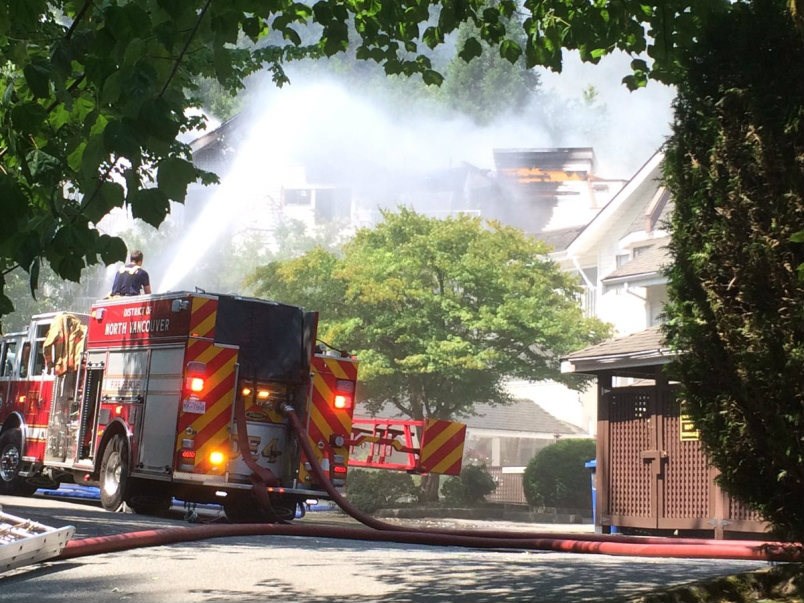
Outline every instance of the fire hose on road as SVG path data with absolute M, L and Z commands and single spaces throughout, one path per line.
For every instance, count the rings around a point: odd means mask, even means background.
M 344 527 L 277 524 L 221 524 L 151 530 L 70 541 L 57 559 L 66 559 L 138 548 L 224 537 L 251 535 L 313 536 L 327 538 L 490 549 L 511 549 L 647 557 L 747 560 L 760 561 L 804 561 L 804 549 L 799 544 L 737 540 L 729 541 L 591 534 L 570 534 L 431 529 L 396 525 L 379 520 L 357 509 L 332 485 L 317 461 L 302 424 L 294 409 L 288 405 L 282 409 L 287 416 L 311 465 L 311 472 L 332 499 L 343 511 L 363 525 L 352 527 Z

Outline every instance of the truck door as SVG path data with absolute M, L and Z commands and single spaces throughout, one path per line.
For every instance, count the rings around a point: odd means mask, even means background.
M 10 412 L 13 405 L 13 399 L 10 391 L 11 381 L 14 377 L 14 369 L 19 335 L 10 335 L 0 339 L 0 421 L 5 419 Z
M 31 329 L 31 336 L 23 342 L 20 369 L 20 376 L 25 380 L 18 382 L 17 401 L 27 426 L 25 442 L 25 456 L 42 460 L 45 455 L 47 432 L 53 389 L 54 377 L 52 368 L 46 367 L 44 352 L 44 343 L 53 318 L 33 322 Z
M 138 457 L 135 463 L 135 472 L 155 473 L 165 475 L 172 471 L 175 448 L 178 410 L 182 387 L 184 347 L 155 349 L 151 353 L 148 371 L 148 377 L 139 442 Z

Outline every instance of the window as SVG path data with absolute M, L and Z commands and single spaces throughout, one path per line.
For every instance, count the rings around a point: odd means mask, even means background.
M 35 349 L 34 362 L 32 376 L 37 376 L 45 374 L 46 366 L 44 352 L 44 343 L 50 327 L 50 323 L 37 325 L 36 332 Z M 48 370 L 52 373 L 52 363 Z
M 12 370 L 12 366 L 10 362 L 8 357 L 9 347 L 9 342 L 2 342 L 0 350 L 0 376 L 5 377 L 9 376 Z
M 283 191 L 284 201 L 286 205 L 310 205 L 312 202 L 312 197 L 310 189 L 286 189 Z
M 30 358 L 31 345 L 30 342 L 25 342 L 22 348 L 20 370 L 20 377 L 25 379 L 28 375 L 28 371 Z
M 617 254 L 615 260 L 616 258 L 616 267 L 619 268 L 626 264 L 631 258 L 630 254 Z
M 7 377 L 13 376 L 17 354 L 17 340 L 10 340 L 5 342 L 2 352 L 2 356 L 0 359 L 0 376 Z

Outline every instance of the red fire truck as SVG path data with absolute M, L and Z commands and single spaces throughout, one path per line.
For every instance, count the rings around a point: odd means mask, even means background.
M 348 466 L 358 362 L 346 353 L 315 347 L 318 314 L 295 306 L 251 298 L 203 293 L 178 292 L 109 299 L 95 303 L 88 314 L 52 313 L 34 316 L 27 332 L 5 335 L 0 342 L 0 493 L 29 495 L 39 488 L 70 482 L 99 486 L 103 508 L 115 511 L 126 504 L 136 511 L 148 513 L 168 508 L 173 497 L 192 503 L 220 503 L 231 521 L 259 521 L 293 517 L 299 505 L 309 498 L 327 498 L 323 487 L 315 482 L 295 434 L 280 409 L 288 403 L 302 419 L 314 451 L 335 486 L 344 485 Z

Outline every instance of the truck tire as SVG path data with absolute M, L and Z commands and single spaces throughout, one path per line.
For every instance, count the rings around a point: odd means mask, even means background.
M 32 495 L 37 489 L 36 485 L 29 484 L 19 474 L 22 458 L 22 431 L 18 428 L 10 428 L 0 436 L 0 494 L 26 496 Z
M 100 468 L 99 480 L 101 503 L 104 509 L 108 511 L 117 511 L 122 510 L 128 493 L 129 473 L 129 460 L 127 443 L 123 435 L 117 434 L 112 437 L 105 448 Z

